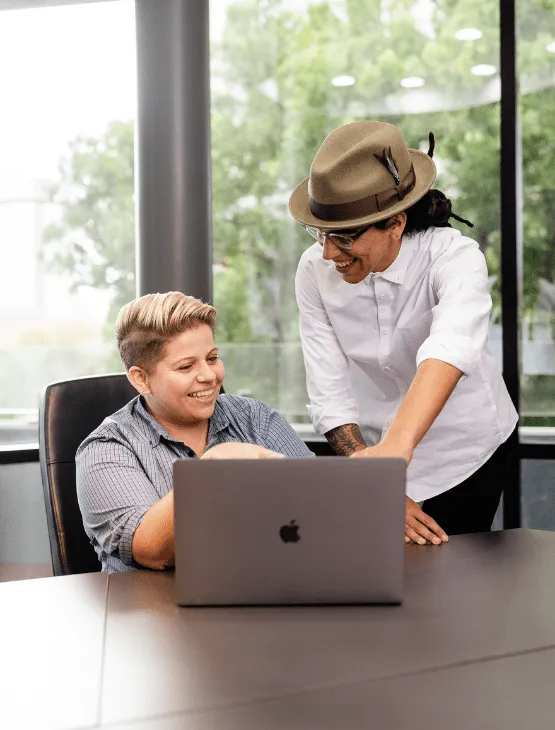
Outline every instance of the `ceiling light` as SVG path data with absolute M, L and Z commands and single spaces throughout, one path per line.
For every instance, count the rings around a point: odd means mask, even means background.
M 478 76 L 490 76 L 496 73 L 497 69 L 495 66 L 488 64 L 480 64 L 471 68 L 471 73 Z
M 555 41 L 547 45 L 546 48 L 548 52 L 555 53 Z
M 455 39 L 462 41 L 469 41 L 476 40 L 482 37 L 483 33 L 479 29 L 471 28 L 465 28 L 458 30 L 455 34 Z
M 404 88 L 417 88 L 421 87 L 425 85 L 425 79 L 421 77 L 406 77 L 401 80 L 400 83 Z
M 351 75 L 340 75 L 333 78 L 331 82 L 333 86 L 340 87 L 353 86 L 356 82 L 356 78 Z

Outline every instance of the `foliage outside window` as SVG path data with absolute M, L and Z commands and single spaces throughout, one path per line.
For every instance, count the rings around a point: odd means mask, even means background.
M 324 137 L 338 125 L 364 117 L 398 124 L 410 146 L 426 150 L 429 129 L 436 135 L 437 186 L 452 198 L 454 211 L 475 223 L 473 229 L 453 223 L 477 240 L 488 261 L 494 302 L 490 346 L 500 358 L 500 336 L 499 25 L 498 3 L 493 0 L 434 0 L 294 2 L 286 0 L 212 0 L 212 155 L 215 303 L 218 310 L 218 338 L 227 368 L 227 389 L 264 399 L 282 411 L 292 422 L 307 422 L 305 389 L 294 296 L 294 275 L 299 257 L 312 240 L 287 215 L 287 199 L 294 185 L 307 175 L 312 158 Z M 553 344 L 555 297 L 555 206 L 555 143 L 551 132 L 555 111 L 555 50 L 555 13 L 552 0 L 519 4 L 519 64 L 523 202 L 523 423 L 555 426 L 555 348 Z M 110 291 L 111 301 L 104 337 L 110 343 L 115 313 L 121 304 L 134 296 L 135 286 L 129 264 L 134 258 L 133 201 L 133 122 L 112 121 L 101 136 L 75 138 L 62 158 L 58 180 L 48 189 L 61 214 L 46 231 L 43 259 L 50 270 L 63 272 L 76 288 L 87 286 Z M 473 40 L 458 40 L 456 35 L 469 27 L 482 33 Z M 101 365 L 106 370 L 121 367 L 112 350 Z

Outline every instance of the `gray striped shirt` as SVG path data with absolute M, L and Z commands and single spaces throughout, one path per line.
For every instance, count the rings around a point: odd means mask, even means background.
M 102 571 L 120 572 L 143 568 L 132 557 L 132 542 L 133 534 L 148 510 L 172 489 L 172 463 L 179 458 L 197 458 L 195 452 L 184 443 L 173 438 L 144 407 L 141 397 L 137 396 L 123 408 L 104 420 L 102 424 L 82 442 L 76 454 L 77 480 L 77 494 L 86 532 L 102 563 Z M 224 442 L 254 443 L 293 458 L 304 458 L 314 456 L 286 420 L 280 414 L 263 403 L 249 398 L 226 394 L 218 396 L 209 424 L 207 449 Z

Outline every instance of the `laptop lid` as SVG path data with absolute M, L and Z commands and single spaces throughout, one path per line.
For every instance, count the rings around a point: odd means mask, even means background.
M 174 465 L 176 596 L 178 604 L 191 606 L 214 605 L 396 603 L 401 602 L 404 546 L 404 509 L 406 462 L 401 459 L 321 457 L 308 459 L 258 460 L 177 460 Z

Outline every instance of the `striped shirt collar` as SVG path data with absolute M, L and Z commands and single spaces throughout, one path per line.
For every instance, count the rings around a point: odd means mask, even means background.
M 159 446 L 161 438 L 167 441 L 182 444 L 182 442 L 170 435 L 166 430 L 148 411 L 145 406 L 142 396 L 137 396 L 134 400 L 132 409 L 146 429 L 148 437 L 153 447 Z M 224 430 L 229 427 L 229 418 L 224 408 L 220 402 L 220 395 L 216 400 L 214 411 L 212 416 L 209 420 L 208 437 L 209 444 L 216 434 Z

